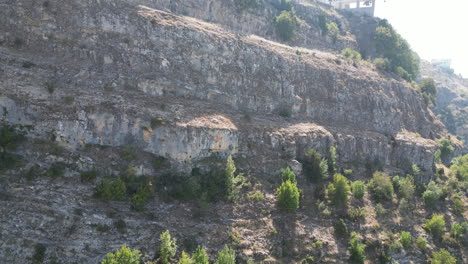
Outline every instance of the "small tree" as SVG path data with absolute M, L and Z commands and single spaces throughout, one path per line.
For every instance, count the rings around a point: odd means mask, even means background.
M 216 264 L 234 264 L 236 263 L 235 258 L 235 251 L 227 246 L 226 246 L 218 253 L 218 257 L 215 263 Z
M 461 239 L 467 233 L 468 229 L 468 222 L 465 222 L 461 224 L 456 222 L 454 223 L 453 223 L 451 227 L 450 234 L 453 238 L 457 239 Z
M 308 179 L 312 182 L 320 182 L 327 178 L 328 176 L 328 165 L 326 160 L 322 159 L 322 157 L 317 151 L 313 149 L 309 149 L 305 154 L 305 158 L 303 162 L 304 173 Z
M 433 264 L 456 264 L 456 258 L 453 257 L 447 250 L 443 249 L 439 250 L 441 251 L 433 251 L 432 254 L 432 258 L 430 258 L 430 263 Z
M 361 54 L 357 51 L 350 48 L 345 48 L 347 49 L 342 50 L 341 55 L 348 59 L 350 59 L 354 61 L 360 61 L 362 58 Z
M 336 147 L 332 146 L 329 149 L 327 160 L 328 162 L 328 171 L 330 175 L 334 175 L 335 174 L 337 169 L 336 166 Z
M 360 242 L 358 235 L 354 232 L 351 233 L 351 238 L 349 242 L 349 245 L 348 250 L 350 251 L 351 257 L 350 255 L 350 260 L 356 263 L 362 263 L 366 260 L 365 249 L 366 246 Z
M 290 11 L 282 11 L 280 15 L 276 17 L 276 26 L 278 34 L 282 40 L 287 41 L 291 40 L 294 37 L 296 28 L 296 21 L 294 13 Z
M 378 201 L 388 200 L 392 200 L 394 193 L 393 185 L 388 174 L 378 171 L 373 174 L 373 178 L 370 181 L 368 186 L 374 198 Z
M 176 253 L 177 247 L 176 243 L 176 239 L 171 239 L 171 236 L 169 230 L 164 231 L 160 236 L 160 243 L 161 241 L 160 250 L 160 258 L 162 263 L 164 264 L 168 264 L 170 263 L 170 259 L 174 257 Z
M 278 187 L 277 192 L 276 194 L 279 208 L 285 211 L 295 211 L 299 206 L 299 197 L 300 195 L 299 190 L 295 184 L 288 180 L 288 181 L 283 182 L 279 188 Z
M 422 196 L 425 204 L 426 205 L 430 207 L 434 207 L 441 196 L 442 195 L 442 191 L 439 187 L 434 181 L 430 181 L 427 187 Z
M 334 22 L 329 22 L 331 23 L 327 23 L 326 26 L 328 33 L 332 38 L 333 42 L 335 43 L 338 37 L 339 33 L 339 29 L 336 23 Z
M 410 232 L 403 231 L 400 235 L 400 241 L 403 246 L 403 247 L 408 248 L 411 244 L 413 239 Z
M 209 264 L 209 259 L 205 249 L 200 246 L 199 245 L 196 249 L 195 253 L 193 255 L 193 259 L 194 263 L 192 264 Z
M 125 245 L 124 245 L 119 249 L 117 250 L 113 253 L 108 253 L 105 258 L 101 261 L 101 264 L 139 264 L 142 255 L 141 254 L 138 250 L 133 250 L 133 251 Z
M 350 189 L 349 185 L 349 181 L 341 174 L 335 174 L 334 177 L 333 183 L 330 183 L 327 188 L 329 197 L 334 205 L 338 207 L 342 207 L 345 206 L 350 197 L 349 196 Z
M 334 229 L 337 236 L 342 237 L 347 237 L 348 235 L 348 229 L 346 224 L 343 219 L 340 219 L 339 221 L 334 224 Z
M 416 246 L 422 251 L 424 251 L 426 248 L 427 242 L 425 238 L 423 237 L 418 237 L 416 241 Z
M 428 231 L 434 236 L 436 237 L 440 237 L 445 230 L 445 223 L 444 216 L 441 214 L 433 214 L 431 219 L 425 221 L 427 222 L 424 224 L 424 228 Z
M 444 164 L 447 164 L 449 161 L 450 157 L 453 153 L 454 152 L 454 148 L 450 140 L 450 139 L 445 138 L 438 141 L 439 145 L 440 154 L 440 158 Z
M 294 172 L 288 167 L 284 170 L 283 171 L 281 175 L 281 178 L 283 182 L 288 180 L 295 184 L 297 183 L 296 176 Z
M 112 192 L 113 200 L 117 200 L 122 201 L 126 199 L 126 185 L 125 183 L 120 176 L 112 183 Z
M 354 181 L 351 186 L 352 192 L 355 198 L 358 199 L 363 199 L 366 189 L 364 182 L 357 180 L 358 181 Z
M 184 251 L 183 251 L 181 255 L 181 259 L 180 257 L 178 264 L 194 264 L 194 263 L 191 257 Z
M 424 78 L 419 85 L 421 93 L 426 96 L 431 103 L 434 104 L 437 96 L 437 91 L 434 80 L 431 78 Z
M 403 178 L 399 181 L 398 188 L 400 195 L 404 198 L 408 200 L 410 200 L 413 198 L 415 190 L 414 180 L 413 177 L 409 176 L 408 176 L 404 178 Z

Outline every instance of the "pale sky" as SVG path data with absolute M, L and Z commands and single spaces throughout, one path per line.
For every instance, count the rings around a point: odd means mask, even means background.
M 410 44 L 413 50 L 417 52 L 421 58 L 428 60 L 435 59 L 452 59 L 451 69 L 452 67 L 458 75 L 460 72 L 464 78 L 468 78 L 468 1 L 464 0 L 377 0 L 376 5 L 375 16 L 382 18 L 386 18 L 392 25 Z

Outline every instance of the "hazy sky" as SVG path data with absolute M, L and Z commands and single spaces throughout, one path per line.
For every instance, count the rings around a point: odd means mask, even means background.
M 435 59 L 452 59 L 451 67 L 455 70 L 456 73 L 461 73 L 463 77 L 468 78 L 468 1 L 464 0 L 377 0 L 375 13 L 375 17 L 386 18 L 393 26 L 410 44 L 413 50 L 417 52 L 421 58 L 428 60 Z

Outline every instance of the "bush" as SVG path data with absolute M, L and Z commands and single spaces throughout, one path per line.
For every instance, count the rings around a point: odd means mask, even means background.
M 252 200 L 256 202 L 260 202 L 264 200 L 265 198 L 264 194 L 261 191 L 257 190 L 257 191 L 247 194 L 247 198 L 250 200 Z
M 193 264 L 193 260 L 184 250 L 181 255 L 181 257 L 178 262 L 178 264 Z
M 358 207 L 356 208 L 352 208 L 349 210 L 348 211 L 348 216 L 351 221 L 356 222 L 360 221 L 361 220 L 365 219 L 365 209 L 362 207 Z
M 335 174 L 334 176 L 333 183 L 330 183 L 327 188 L 329 198 L 334 205 L 338 207 L 341 207 L 345 206 L 350 197 L 349 196 L 350 189 L 349 185 L 349 181 L 341 174 Z
M 341 55 L 348 59 L 350 59 L 354 61 L 360 61 L 362 59 L 361 54 L 357 51 L 354 50 L 350 48 L 345 48 L 347 49 L 342 50 Z
M 206 250 L 200 246 L 198 246 L 193 255 L 193 259 L 194 263 L 192 264 L 209 264 L 209 259 L 207 255 Z
M 416 241 L 416 245 L 419 249 L 423 251 L 424 250 L 426 249 L 427 242 L 425 238 L 421 237 L 418 237 Z
M 162 264 L 169 264 L 171 259 L 175 256 L 177 248 L 176 242 L 176 238 L 172 239 L 169 231 L 167 229 L 165 232 L 161 233 L 160 238 L 160 242 L 161 242 L 159 251 L 160 255 L 160 259 Z
M 296 185 L 290 181 L 286 181 L 281 184 L 281 185 L 277 190 L 276 195 L 278 203 L 278 207 L 283 210 L 286 211 L 290 211 L 288 212 L 295 211 L 299 206 L 299 199 L 300 195 L 299 190 Z
M 101 264 L 139 264 L 142 256 L 140 252 L 137 250 L 133 250 L 133 251 L 125 245 L 124 245 L 119 249 L 114 252 L 116 253 L 108 253 L 105 258 L 101 261 Z
M 346 224 L 343 219 L 340 219 L 339 221 L 334 224 L 334 226 L 335 234 L 340 237 L 347 237 L 348 235 L 348 229 Z
M 290 118 L 292 116 L 292 112 L 290 108 L 288 107 L 281 107 L 279 110 L 279 116 L 286 118 Z
M 468 230 L 468 223 L 466 222 L 462 223 L 464 224 L 455 223 L 457 222 L 453 223 L 451 227 L 450 234 L 453 238 L 458 239 L 464 238 L 463 237 Z
M 413 239 L 410 232 L 403 231 L 400 235 L 400 241 L 403 246 L 403 247 L 408 248 L 411 244 Z
M 336 165 L 336 147 L 332 146 L 329 149 L 328 155 L 327 158 L 328 171 L 330 175 L 334 175 L 335 174 L 337 170 Z
M 440 158 L 444 164 L 448 164 L 450 158 L 454 151 L 454 148 L 450 140 L 450 139 L 445 138 L 438 141 L 440 153 Z
M 35 264 L 41 264 L 43 263 L 45 259 L 46 247 L 44 244 L 39 243 L 35 245 L 34 249 L 34 253 L 32 257 L 32 263 Z
M 328 34 L 332 37 L 334 43 L 337 39 L 339 34 L 339 29 L 336 23 L 334 22 L 329 22 L 331 23 L 327 23 L 326 26 Z
M 82 183 L 89 182 L 94 182 L 95 178 L 96 179 L 98 175 L 99 177 L 99 172 L 95 170 L 91 170 L 89 171 L 81 172 L 80 177 L 80 179 Z
M 427 187 L 422 196 L 424 201 L 425 205 L 430 207 L 434 207 L 441 196 L 442 195 L 442 191 L 438 185 L 433 181 L 430 181 Z
M 0 149 L 13 150 L 22 142 L 24 142 L 26 139 L 25 135 L 22 132 L 15 130 L 12 126 L 4 125 L 0 127 Z
M 441 251 L 433 251 L 432 254 L 432 258 L 430 258 L 430 263 L 433 264 L 456 264 L 456 258 L 453 257 L 447 250 L 443 249 L 439 250 Z
M 328 165 L 326 160 L 322 159 L 322 157 L 317 151 L 313 149 L 309 149 L 306 153 L 303 162 L 303 169 L 305 175 L 309 181 L 317 183 L 322 181 L 328 177 Z
M 386 214 L 386 210 L 381 203 L 377 203 L 375 207 L 375 211 L 377 216 L 382 216 Z
M 413 198 L 415 190 L 414 180 L 413 177 L 409 176 L 406 177 L 399 180 L 398 189 L 400 195 L 404 198 L 408 200 L 410 200 Z
M 294 13 L 290 11 L 282 11 L 280 15 L 276 17 L 276 27 L 279 37 L 284 41 L 288 41 L 292 39 L 294 37 L 296 28 L 296 19 Z
M 366 246 L 360 242 L 358 235 L 354 232 L 351 233 L 351 238 L 349 242 L 349 245 L 348 250 L 350 251 L 351 257 L 350 255 L 350 260 L 356 263 L 362 263 L 366 260 L 365 249 Z
M 296 178 L 296 176 L 294 172 L 288 167 L 284 170 L 283 171 L 281 175 L 281 178 L 283 182 L 288 180 L 292 182 L 293 183 L 297 183 Z
M 151 120 L 150 124 L 152 129 L 154 129 L 158 127 L 159 126 L 165 125 L 165 122 L 162 117 L 156 117 L 152 119 Z
M 437 95 L 437 90 L 433 79 L 431 78 L 424 78 L 420 83 L 419 85 L 421 93 L 429 98 L 429 101 L 433 104 L 435 104 L 435 102 Z
M 120 176 L 118 178 L 111 183 L 109 180 L 105 179 L 98 185 L 96 189 L 96 193 L 97 197 L 103 200 L 119 200 L 121 201 L 126 199 L 126 185 L 125 183 Z
M 352 192 L 355 198 L 358 199 L 363 199 L 366 189 L 364 182 L 357 180 L 358 181 L 354 181 L 351 186 Z
M 132 204 L 132 208 L 133 208 L 138 211 L 138 210 L 142 210 L 142 209 L 146 203 L 147 203 L 151 196 L 151 184 L 150 182 L 145 185 L 140 187 L 136 193 L 134 194 L 133 194 L 131 202 Z
M 218 257 L 215 263 L 216 264 L 234 264 L 236 263 L 235 258 L 235 251 L 227 246 L 226 246 L 218 253 Z
M 452 197 L 453 211 L 456 215 L 462 216 L 465 211 L 466 210 L 463 202 L 461 198 L 460 194 L 456 194 Z
M 381 71 L 391 71 L 391 68 L 389 60 L 385 58 L 375 58 L 373 62 L 376 68 Z
M 425 221 L 427 222 L 424 224 L 424 228 L 428 231 L 435 237 L 440 237 L 445 230 L 445 223 L 444 216 L 441 214 L 434 214 L 431 219 Z
M 377 53 L 388 60 L 389 66 L 391 70 L 409 81 L 414 79 L 418 76 L 419 70 L 419 58 L 417 54 L 412 51 L 407 41 L 402 38 L 385 19 L 380 21 L 378 26 L 376 29 L 374 37 L 374 41 Z
M 378 171 L 373 174 L 373 178 L 369 181 L 368 187 L 375 200 L 379 202 L 382 201 L 386 200 L 391 201 L 393 197 L 394 193 L 394 191 L 392 183 L 389 176 L 386 173 Z

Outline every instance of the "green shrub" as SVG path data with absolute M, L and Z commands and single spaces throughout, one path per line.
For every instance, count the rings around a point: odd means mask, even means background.
M 137 192 L 133 194 L 131 202 L 132 204 L 132 208 L 138 211 L 143 209 L 144 205 L 147 203 L 151 196 L 151 182 L 150 182 L 145 185 L 140 187 Z
M 339 29 L 336 23 L 334 22 L 329 22 L 331 23 L 327 23 L 326 26 L 328 34 L 332 37 L 334 43 L 337 39 L 339 34 Z
M 25 134 L 21 132 L 17 130 L 16 130 L 11 126 L 6 125 L 2 125 L 0 128 L 0 149 L 12 150 L 16 149 L 18 145 L 26 140 Z
M 66 164 L 62 162 L 56 162 L 52 164 L 46 172 L 46 176 L 55 179 L 60 178 L 64 176 L 64 173 L 66 168 Z
M 34 252 L 32 258 L 32 263 L 35 264 L 40 264 L 44 263 L 46 250 L 46 246 L 43 244 L 40 243 L 36 244 L 34 248 Z
M 162 117 L 156 117 L 152 119 L 151 120 L 150 124 L 152 129 L 154 129 L 158 127 L 159 126 L 165 125 L 165 122 Z
M 350 59 L 354 61 L 360 61 L 362 58 L 361 54 L 357 51 L 354 50 L 350 48 L 347 48 L 342 50 L 341 55 L 348 59 Z
M 438 141 L 438 142 L 440 153 L 440 158 L 444 164 L 448 164 L 450 158 L 454 151 L 454 148 L 450 139 L 445 138 Z
M 420 250 L 424 251 L 426 248 L 427 243 L 426 239 L 422 237 L 418 237 L 416 241 L 416 245 Z
M 260 191 L 258 190 L 254 192 L 252 192 L 247 194 L 247 198 L 250 200 L 252 200 L 256 202 L 260 202 L 264 200 L 265 198 L 264 194 Z
M 278 203 L 278 207 L 283 210 L 286 211 L 295 211 L 299 206 L 299 200 L 300 194 L 299 190 L 296 185 L 290 181 L 286 181 L 281 184 L 281 185 L 277 190 L 276 195 Z
M 453 211 L 455 214 L 461 216 L 465 211 L 466 210 L 463 202 L 461 198 L 460 194 L 457 193 L 452 197 Z
M 234 264 L 236 263 L 235 258 L 235 251 L 227 246 L 226 246 L 218 253 L 218 257 L 215 263 L 216 264 Z
M 103 200 L 125 200 L 126 198 L 126 187 L 125 183 L 120 176 L 118 178 L 111 183 L 108 179 L 103 179 L 100 184 L 96 188 L 96 193 L 97 197 Z
M 327 189 L 329 198 L 333 204 L 334 205 L 338 207 L 342 207 L 345 206 L 349 199 L 349 191 L 350 193 L 349 181 L 341 174 L 338 173 L 334 175 L 334 177 L 333 182 L 328 185 Z
M 192 258 L 184 251 L 183 250 L 180 258 L 178 262 L 178 264 L 192 264 L 194 263 Z
M 352 192 L 355 198 L 358 199 L 363 199 L 366 189 L 364 182 L 357 180 L 358 181 L 354 181 L 351 186 Z
M 348 235 L 348 229 L 346 224 L 343 219 L 341 219 L 335 223 L 334 226 L 335 234 L 340 237 L 347 237 Z
M 375 207 L 375 211 L 377 216 L 383 216 L 385 215 L 387 211 L 386 210 L 381 203 L 377 203 Z
M 426 189 L 422 195 L 425 205 L 430 207 L 434 207 L 441 196 L 442 195 L 442 191 L 438 185 L 433 181 L 430 181 Z
M 408 200 L 411 200 L 414 196 L 415 188 L 414 181 L 413 177 L 409 176 L 406 177 L 399 180 L 398 189 L 400 195 L 404 198 Z
M 193 255 L 193 259 L 194 263 L 192 264 L 209 264 L 209 259 L 205 249 L 200 246 L 198 246 Z
M 393 185 L 389 177 L 386 173 L 378 171 L 373 174 L 373 176 L 368 185 L 369 190 L 373 196 L 376 201 L 382 201 L 386 200 L 391 201 L 393 197 L 394 193 Z
M 334 175 L 335 174 L 337 170 L 336 165 L 336 147 L 332 146 L 329 149 L 327 159 L 328 171 L 330 175 Z
M 162 264 L 169 264 L 171 259 L 175 256 L 177 248 L 176 238 L 172 239 L 169 230 L 164 231 L 166 232 L 161 233 L 160 238 L 160 242 L 161 242 L 159 250 L 160 256 L 160 260 Z
M 453 238 L 457 239 L 461 239 L 466 233 L 468 228 L 468 224 L 467 222 L 461 223 L 463 224 L 458 223 L 454 222 L 451 227 L 450 234 Z
M 281 178 L 283 182 L 288 180 L 292 182 L 293 183 L 297 183 L 296 176 L 294 172 L 288 167 L 284 170 L 283 171 L 281 175 Z
M 461 181 L 468 181 L 468 154 L 465 154 L 465 155 L 454 158 L 451 162 L 450 171 Z
M 22 159 L 23 158 L 19 155 L 6 152 L 0 152 L 0 170 L 8 169 L 12 169 L 19 165 L 19 164 Z
M 348 216 L 351 221 L 356 222 L 360 221 L 365 219 L 365 209 L 362 207 L 358 207 L 356 208 L 352 208 L 348 210 Z
M 326 160 L 322 159 L 322 157 L 317 151 L 313 149 L 309 149 L 305 154 L 305 158 L 303 161 L 303 167 L 304 173 L 308 180 L 315 183 L 322 181 L 328 177 L 328 165 Z
M 408 248 L 411 244 L 413 239 L 410 232 L 409 232 L 404 231 L 400 233 L 400 241 L 403 246 L 403 247 Z
M 56 88 L 56 83 L 53 81 L 48 81 L 44 83 L 44 88 L 51 94 L 53 94 Z
M 351 238 L 349 242 L 349 246 L 348 249 L 351 255 L 350 258 L 351 261 L 357 263 L 364 263 L 366 259 L 365 251 L 365 247 L 367 247 L 362 243 L 361 243 L 359 238 L 357 234 L 354 232 L 351 233 Z
M 296 19 L 294 13 L 290 11 L 282 11 L 280 15 L 276 17 L 276 26 L 277 32 L 280 38 L 284 41 L 288 41 L 292 39 L 294 37 L 296 28 Z
M 292 112 L 290 108 L 288 107 L 281 107 L 279 110 L 279 116 L 286 118 L 290 118 L 292 116 Z
M 318 21 L 318 25 L 320 29 L 323 36 L 325 36 L 328 32 L 327 21 L 327 17 L 326 19 L 325 15 L 320 15 Z
M 126 222 L 124 220 L 120 219 L 118 220 L 113 222 L 113 226 L 121 233 L 125 233 L 127 228 Z
M 420 91 L 423 95 L 426 95 L 429 100 L 432 104 L 435 104 L 435 102 L 437 95 L 437 91 L 434 80 L 431 78 L 425 78 L 419 83 Z
M 440 237 L 445 230 L 445 223 L 444 216 L 441 214 L 433 214 L 431 219 L 426 220 L 426 223 L 424 224 L 424 228 L 434 236 L 436 237 Z
M 377 58 L 375 59 L 374 59 L 373 63 L 378 70 L 383 71 L 391 71 L 391 68 L 389 60 L 385 58 Z
M 93 169 L 93 170 L 82 172 L 81 171 L 80 178 L 81 182 L 85 183 L 86 182 L 94 182 L 97 177 L 99 176 L 99 172 Z
M 374 41 L 377 53 L 384 58 L 388 60 L 391 71 L 396 73 L 409 81 L 413 80 L 418 76 L 419 70 L 419 58 L 417 54 L 412 51 L 407 41 L 402 38 L 385 19 L 380 21 L 378 26 L 376 29 L 374 37 Z
M 116 253 L 108 253 L 105 258 L 101 261 L 101 264 L 139 264 L 142 256 L 140 252 L 137 250 L 133 250 L 133 251 L 125 245 L 124 245 L 119 249 L 114 252 Z
M 447 250 L 443 249 L 440 249 L 442 250 L 432 252 L 432 258 L 430 258 L 430 263 L 433 264 L 456 264 L 456 258 L 453 257 Z

